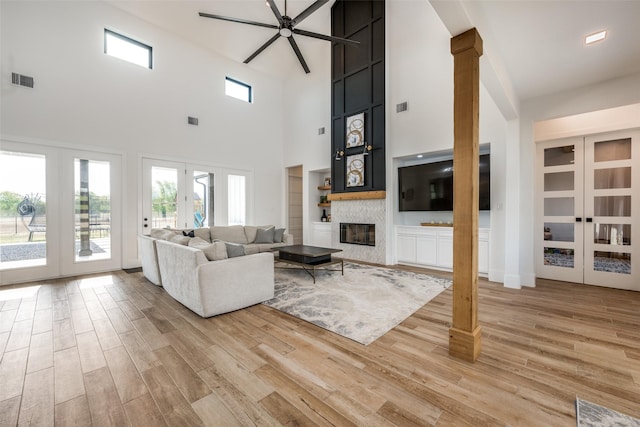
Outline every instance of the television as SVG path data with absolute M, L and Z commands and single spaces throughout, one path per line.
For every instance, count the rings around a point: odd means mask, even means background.
M 453 160 L 447 160 L 432 163 L 428 163 L 403 167 L 398 168 L 399 194 L 399 211 L 453 211 Z M 479 210 L 490 210 L 490 154 L 479 155 Z

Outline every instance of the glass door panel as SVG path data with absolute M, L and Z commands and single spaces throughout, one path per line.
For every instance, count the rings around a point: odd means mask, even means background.
M 193 175 L 193 204 L 194 228 L 208 227 L 214 225 L 214 174 L 206 172 L 194 170 Z
M 152 195 L 151 228 L 178 228 L 178 207 L 177 202 L 178 180 L 178 170 L 174 168 L 170 168 L 153 166 L 151 170 L 151 180 L 152 184 L 151 191 Z
M 582 141 L 574 138 L 564 140 L 551 141 L 537 145 L 537 155 L 539 172 L 536 184 L 539 203 L 536 203 L 536 223 L 538 228 L 536 232 L 536 271 L 538 276 L 551 279 L 571 281 L 582 281 L 582 235 L 577 229 L 582 226 L 582 163 L 575 160 L 582 155 Z
M 111 169 L 110 161 L 99 161 L 75 158 L 74 162 L 75 212 L 74 230 L 75 236 L 74 253 L 76 262 L 102 260 L 111 258 L 111 225 L 112 221 L 110 177 Z
M 40 154 L 2 150 L 0 154 L 0 270 L 40 266 L 47 265 L 47 256 L 46 173 L 46 158 L 45 154 Z
M 61 234 L 59 246 L 61 254 L 61 272 L 66 275 L 84 274 L 99 271 L 121 269 L 121 197 L 117 190 L 121 188 L 121 157 L 113 154 L 65 149 L 60 151 L 61 206 L 60 225 Z
M 640 169 L 635 166 L 640 158 L 638 153 L 640 149 L 639 132 L 624 131 L 602 136 L 585 138 L 585 212 L 588 222 L 585 223 L 585 233 L 594 237 L 585 239 L 585 264 L 584 283 L 640 291 L 640 274 L 636 265 L 638 254 L 631 242 L 638 241 L 638 226 L 634 224 L 634 218 L 640 214 L 640 201 L 638 196 L 640 188 Z

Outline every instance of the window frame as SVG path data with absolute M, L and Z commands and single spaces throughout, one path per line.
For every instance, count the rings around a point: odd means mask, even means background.
M 225 95 L 249 103 L 253 103 L 253 90 L 252 86 L 248 84 L 228 76 L 225 76 Z M 230 82 L 236 85 L 246 88 L 248 91 L 248 99 L 236 97 L 227 93 L 227 82 Z
M 112 57 L 117 58 L 136 65 L 141 65 L 139 64 L 120 57 L 114 55 L 107 52 L 107 36 L 110 35 L 121 40 L 131 44 L 142 48 L 148 51 L 148 63 L 146 68 L 153 70 L 153 47 L 134 39 L 107 28 L 104 28 L 104 37 L 103 35 L 104 43 L 104 53 Z

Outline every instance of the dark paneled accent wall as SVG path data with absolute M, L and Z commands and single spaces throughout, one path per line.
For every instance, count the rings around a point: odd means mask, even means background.
M 385 190 L 386 183 L 385 172 L 385 46 L 384 0 L 372 0 L 358 1 L 337 0 L 332 7 L 332 35 L 355 40 L 362 43 L 357 47 L 334 43 L 332 49 L 332 192 L 336 193 Z M 371 145 L 372 149 L 364 159 L 364 186 L 347 187 L 346 177 L 348 156 L 364 153 L 364 146 L 346 149 L 346 127 L 347 117 L 364 112 L 365 121 L 364 136 L 365 146 Z M 335 160 L 337 151 L 346 151 L 341 160 Z

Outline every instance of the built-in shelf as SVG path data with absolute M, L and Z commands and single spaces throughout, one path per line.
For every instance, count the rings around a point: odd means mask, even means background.
M 327 203 L 318 203 L 317 206 L 320 207 L 331 207 L 331 203 L 329 202 L 325 202 Z
M 318 186 L 317 189 L 323 191 L 329 191 L 331 190 L 331 186 L 329 185 L 325 186 Z
M 377 199 L 386 199 L 386 191 L 382 190 L 383 191 L 371 191 L 359 192 L 337 193 L 328 194 L 328 198 L 330 201 L 335 200 L 354 200 Z

